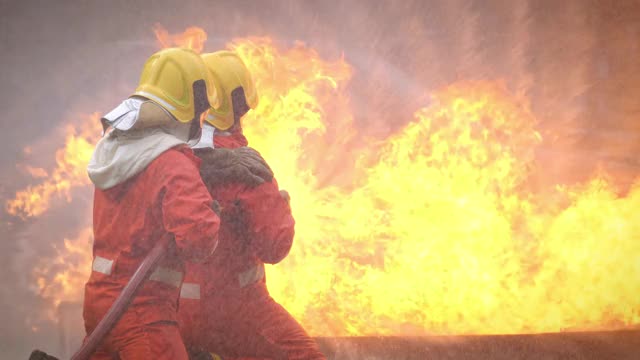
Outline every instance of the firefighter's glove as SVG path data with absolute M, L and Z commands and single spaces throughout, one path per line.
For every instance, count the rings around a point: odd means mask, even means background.
M 253 187 L 257 186 L 265 182 L 270 182 L 273 177 L 273 173 L 266 162 L 257 151 L 248 147 L 236 148 L 238 149 L 208 148 L 195 149 L 196 155 L 200 157 L 202 161 L 200 171 L 203 180 L 206 185 L 210 189 L 218 185 L 232 183 L 241 183 Z

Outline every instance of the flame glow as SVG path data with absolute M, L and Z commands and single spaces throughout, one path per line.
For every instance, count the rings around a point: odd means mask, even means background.
M 262 153 L 276 173 L 280 186 L 289 191 L 296 221 L 296 238 L 290 255 L 281 264 L 267 269 L 270 292 L 314 335 L 392 335 L 522 333 L 558 331 L 608 329 L 640 325 L 640 181 L 624 194 L 604 175 L 596 176 L 587 183 L 536 191 L 527 184 L 533 173 L 545 170 L 534 158 L 534 151 L 542 143 L 535 117 L 528 107 L 528 99 L 514 96 L 500 83 L 460 81 L 433 93 L 431 104 L 420 109 L 387 139 L 372 139 L 354 123 L 349 100 L 352 69 L 344 58 L 329 62 L 301 42 L 286 48 L 267 38 L 236 39 L 227 46 L 240 54 L 252 73 L 260 96 L 260 105 L 242 121 L 250 144 Z M 58 166 L 43 184 L 27 189 L 6 205 L 12 213 L 35 217 L 46 210 L 54 193 L 68 196 L 70 187 L 90 185 L 84 171 L 99 129 L 86 134 L 74 132 L 57 156 Z M 57 264 L 66 264 L 68 255 L 76 259 L 73 267 L 50 268 L 58 274 L 51 284 L 42 282 L 35 271 L 41 295 L 58 299 L 79 298 L 72 290 L 85 281 L 91 257 L 84 230 L 77 241 L 66 241 Z M 164 46 L 181 45 L 189 32 L 176 37 L 157 27 L 158 41 Z M 188 47 L 198 42 L 187 40 Z
M 161 24 L 156 24 L 154 27 L 154 31 L 157 41 L 161 48 L 175 47 L 179 47 L 191 49 L 198 53 L 202 52 L 205 43 L 207 39 L 207 34 L 201 27 L 190 27 L 180 34 L 170 34 Z
M 58 320 L 57 306 L 63 301 L 78 302 L 83 298 L 85 283 L 91 270 L 92 257 L 91 252 L 93 237 L 93 229 L 89 227 L 81 230 L 74 239 L 64 239 L 62 246 L 54 246 L 55 256 L 43 258 L 35 265 L 33 273 L 37 287 L 36 292 L 44 299 L 50 300 L 53 305 L 50 309 L 46 309 L 48 318 L 54 321 Z
M 70 190 L 75 187 L 90 185 L 90 181 L 86 174 L 86 168 L 92 153 L 95 144 L 99 138 L 101 133 L 98 112 L 88 116 L 87 120 L 82 122 L 80 126 L 68 125 L 64 148 L 58 150 L 55 156 L 57 165 L 50 175 L 43 169 L 23 166 L 35 178 L 47 178 L 45 181 L 35 186 L 29 186 L 24 190 L 17 192 L 15 198 L 6 203 L 6 210 L 11 214 L 26 218 L 40 215 L 49 209 L 52 200 L 58 197 L 64 197 L 69 203 L 71 199 Z M 30 150 L 25 149 L 25 153 L 30 154 Z
M 312 333 L 320 335 L 395 335 L 546 332 L 570 329 L 601 329 L 632 325 L 640 323 L 640 214 L 640 190 L 636 188 L 622 198 L 606 180 L 598 177 L 586 185 L 552 191 L 555 197 L 547 198 L 527 190 L 527 178 L 535 168 L 533 152 L 541 141 L 535 118 L 528 109 L 526 99 L 515 98 L 500 84 L 485 82 L 458 82 L 434 94 L 432 105 L 416 111 L 415 118 L 379 147 L 360 136 L 362 157 L 351 158 L 354 151 L 350 108 L 343 102 L 350 73 L 345 61 L 329 62 L 321 60 L 313 50 L 300 47 L 280 52 L 266 39 L 236 41 L 231 48 L 241 54 L 255 78 L 262 99 L 259 107 L 243 122 L 250 144 L 262 152 L 272 165 L 281 186 L 289 191 L 296 219 L 296 247 L 282 264 L 268 269 L 269 286 L 274 297 L 283 303 Z M 355 188 L 333 185 L 319 186 L 321 178 L 344 171 L 354 175 Z M 557 198 L 563 199 L 564 207 L 559 207 Z

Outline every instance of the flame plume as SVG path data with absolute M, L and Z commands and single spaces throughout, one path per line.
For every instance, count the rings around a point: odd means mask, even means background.
M 593 329 L 638 324 L 640 299 L 632 295 L 640 290 L 638 217 L 622 209 L 639 207 L 637 190 L 624 198 L 619 197 L 605 179 L 597 178 L 585 187 L 559 188 L 551 199 L 526 190 L 527 181 L 534 167 L 534 150 L 542 141 L 526 99 L 511 96 L 502 85 L 488 82 L 460 82 L 433 94 L 433 105 L 417 111 L 414 120 L 384 142 L 373 162 L 360 158 L 342 163 L 343 170 L 361 176 L 353 181 L 360 186 L 354 190 L 332 185 L 317 187 L 324 168 L 314 157 L 324 152 L 348 154 L 355 149 L 342 138 L 325 135 L 329 125 L 352 133 L 350 108 L 320 101 L 322 94 L 333 93 L 333 99 L 342 99 L 349 73 L 342 72 L 331 63 L 316 63 L 312 52 L 306 52 L 304 72 L 296 53 L 274 52 L 267 40 L 232 44 L 249 66 L 261 91 L 261 106 L 244 121 L 248 138 L 271 162 L 282 186 L 290 191 L 297 222 L 296 247 L 283 263 L 268 270 L 271 293 L 296 315 L 313 333 L 328 335 L 507 333 L 560 331 L 570 328 Z M 606 236 L 594 222 L 568 215 L 592 202 L 589 217 L 611 220 L 616 226 L 616 236 Z M 590 292 L 608 295 L 586 297 L 579 289 L 588 285 Z M 615 273 L 618 280 L 604 280 L 602 275 Z M 579 237 L 571 231 L 575 226 L 585 230 Z M 565 208 L 558 207 L 554 197 L 564 199 Z M 612 209 L 610 214 L 599 214 L 598 207 Z M 613 243 L 619 251 L 603 251 Z M 294 69 L 292 77 L 281 68 Z M 580 248 L 583 256 L 572 257 Z M 602 241 L 601 247 L 588 242 Z M 574 292 L 555 291 L 560 287 Z M 614 270 L 613 263 L 624 264 Z M 580 271 L 566 273 L 570 267 Z

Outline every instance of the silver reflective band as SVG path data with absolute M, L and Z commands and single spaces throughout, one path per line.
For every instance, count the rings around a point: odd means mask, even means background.
M 177 271 L 167 268 L 162 267 L 158 267 L 151 275 L 148 280 L 161 282 L 179 288 L 181 284 L 182 280 L 182 272 Z
M 111 260 L 98 256 L 96 256 L 93 261 L 92 268 L 92 270 L 106 275 L 110 275 L 112 270 L 113 264 L 113 260 Z
M 154 95 L 144 91 L 138 91 L 133 95 L 137 95 L 145 97 L 154 101 L 158 103 L 167 109 L 171 111 L 176 110 L 176 108 L 162 99 Z
M 245 287 L 256 282 L 260 280 L 264 277 L 264 265 L 260 264 L 241 273 L 238 276 L 240 287 Z
M 200 300 L 200 285 L 196 283 L 183 283 L 181 288 L 180 297 L 182 298 L 189 299 Z
M 182 280 L 183 273 L 171 269 L 162 267 L 158 267 L 150 276 L 149 280 L 155 281 L 162 282 L 171 286 L 180 287 Z M 96 256 L 93 261 L 92 270 L 106 275 L 111 275 L 114 261 L 109 259 L 104 258 L 99 256 Z

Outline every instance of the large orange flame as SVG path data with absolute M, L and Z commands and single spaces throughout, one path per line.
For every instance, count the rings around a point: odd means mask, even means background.
M 267 38 L 236 39 L 227 46 L 241 56 L 253 74 L 260 97 L 260 105 L 243 120 L 250 144 L 259 150 L 272 165 L 281 186 L 289 191 L 297 224 L 295 245 L 289 257 L 277 266 L 267 268 L 270 292 L 314 335 L 427 334 L 475 334 L 561 331 L 568 329 L 610 329 L 640 325 L 640 181 L 624 195 L 602 174 L 585 183 L 534 191 L 528 182 L 532 174 L 545 169 L 534 161 L 534 151 L 541 141 L 535 116 L 529 111 L 527 99 L 514 96 L 498 82 L 458 82 L 433 93 L 430 105 L 420 109 L 387 139 L 371 139 L 353 123 L 349 87 L 352 69 L 344 59 L 328 61 L 302 43 L 286 48 Z M 63 188 L 89 185 L 85 175 L 86 162 L 76 161 L 60 172 L 73 178 Z M 36 200 L 30 208 L 14 205 L 18 199 L 32 199 L 35 186 L 9 203 L 9 207 L 35 216 L 48 209 Z M 63 275 L 53 280 L 58 284 L 75 284 L 86 279 L 73 269 L 53 269 Z M 59 299 L 79 296 L 56 285 L 41 284 L 42 294 Z M 90 262 L 90 247 L 84 244 L 80 252 L 73 242 L 65 242 L 64 257 L 82 254 Z M 92 144 L 96 138 L 86 137 L 86 144 Z
M 325 62 L 311 49 L 299 47 L 280 52 L 268 39 L 248 39 L 231 44 L 249 66 L 261 92 L 261 105 L 245 119 L 245 129 L 250 142 L 270 160 L 282 186 L 290 191 L 297 222 L 296 247 L 283 263 L 268 270 L 270 292 L 314 333 L 328 335 L 506 333 L 560 331 L 567 329 L 598 329 L 639 324 L 640 318 L 640 265 L 639 216 L 630 211 L 640 206 L 640 191 L 634 190 L 625 197 L 617 196 L 611 185 L 599 177 L 583 187 L 551 189 L 552 196 L 527 191 L 527 180 L 535 166 L 533 154 L 541 139 L 526 100 L 513 97 L 502 85 L 488 82 L 459 82 L 433 94 L 432 105 L 416 111 L 415 118 L 377 149 L 375 143 L 360 140 L 366 157 L 352 157 L 351 112 L 345 101 L 350 71 L 345 61 Z M 344 171 L 354 176 L 355 189 L 319 180 L 324 176 Z

